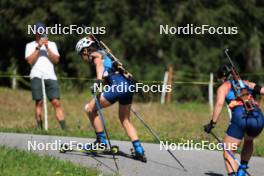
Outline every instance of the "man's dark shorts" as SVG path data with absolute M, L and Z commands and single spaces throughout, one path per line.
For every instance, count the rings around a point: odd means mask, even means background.
M 60 95 L 58 82 L 57 80 L 45 79 L 44 84 L 45 82 L 45 86 L 46 94 L 49 100 L 56 99 L 60 99 Z M 41 100 L 43 99 L 42 88 L 42 83 L 40 78 L 33 78 L 32 80 L 31 78 L 31 83 L 32 99 L 36 101 L 37 100 Z

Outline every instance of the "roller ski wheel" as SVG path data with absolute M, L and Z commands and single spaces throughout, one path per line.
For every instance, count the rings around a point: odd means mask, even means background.
M 110 153 L 117 154 L 119 151 L 119 147 L 115 145 L 113 146 L 112 146 L 110 150 L 112 152 Z
M 66 151 L 62 148 L 60 148 L 59 151 L 61 153 L 66 153 Z
M 147 157 L 146 159 L 145 153 L 141 154 L 139 154 L 136 152 L 135 151 L 135 150 L 131 148 L 131 153 L 132 157 L 136 160 L 138 160 L 145 163 L 147 162 Z
M 59 152 L 62 153 L 67 153 L 65 152 L 70 151 L 70 147 L 69 146 L 65 144 L 61 144 L 60 149 L 59 147 Z

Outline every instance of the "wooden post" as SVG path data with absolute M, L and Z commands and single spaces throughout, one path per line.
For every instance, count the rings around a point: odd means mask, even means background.
M 172 88 L 173 73 L 173 69 L 172 65 L 169 65 L 168 68 L 168 86 L 169 84 Z M 171 102 L 172 97 L 172 93 L 171 92 L 173 91 L 167 93 L 166 102 L 169 103 Z
M 166 87 L 168 83 L 168 70 L 166 70 L 164 76 L 163 84 L 161 96 L 161 104 L 164 104 L 165 103 L 166 91 Z
M 12 89 L 16 89 L 17 87 L 17 80 L 16 76 L 17 72 L 17 68 L 16 67 L 13 71 L 12 84 Z
M 214 104 L 213 97 L 213 73 L 210 73 L 210 79 L 208 87 L 208 96 L 209 94 L 208 98 L 210 99 L 208 99 L 211 112 L 213 112 L 213 102 Z

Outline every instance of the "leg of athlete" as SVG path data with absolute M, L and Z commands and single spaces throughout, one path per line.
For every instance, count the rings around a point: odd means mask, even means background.
M 241 154 L 241 161 L 249 161 L 252 155 L 253 151 L 253 142 L 254 138 L 249 136 L 246 136 L 244 140 L 244 143 L 243 148 Z
M 135 127 L 133 125 L 130 120 L 130 112 L 131 104 L 124 105 L 120 104 L 119 105 L 119 118 L 122 125 L 127 134 L 130 138 L 132 142 L 133 146 L 135 150 L 136 157 L 141 160 L 145 162 L 146 160 L 145 156 L 144 155 L 144 150 L 141 144 L 141 142 L 138 137 Z
M 263 116 L 261 112 L 257 107 L 254 111 L 249 114 L 245 123 L 246 127 L 246 134 L 247 134 L 244 139 L 244 142 L 241 154 L 241 163 L 239 168 L 238 169 L 237 176 L 245 176 L 246 174 L 246 170 L 248 167 L 248 163 L 252 155 L 253 151 L 253 142 L 254 138 L 258 136 L 261 132 L 263 129 L 264 124 L 264 120 Z
M 138 136 L 137 135 L 136 130 L 132 124 L 130 120 L 130 112 L 131 104 L 127 105 L 123 105 L 119 104 L 119 117 L 120 121 L 128 136 L 130 137 L 131 141 L 133 141 L 138 140 Z
M 96 136 L 96 142 L 94 143 L 102 143 L 107 144 L 106 135 L 105 135 L 103 126 L 97 111 L 95 99 L 94 98 L 86 104 L 85 109 L 86 112 L 92 125 L 95 130 Z M 106 100 L 101 94 L 97 99 L 99 101 L 100 107 L 100 108 L 104 108 L 109 106 L 112 104 Z
M 227 151 L 224 151 L 224 154 L 223 154 L 225 162 L 225 166 L 228 174 L 231 175 L 235 173 L 237 171 L 238 167 L 236 162 L 230 155 Z M 235 154 L 236 150 L 239 146 L 241 144 L 241 140 L 234 138 L 230 136 L 226 135 L 224 138 L 224 140 L 225 148 L 227 149 L 234 154 Z
M 89 104 L 86 104 L 85 109 L 86 112 L 88 116 L 90 121 L 96 132 L 100 132 L 104 130 L 102 124 L 102 123 L 98 115 L 96 105 L 95 99 L 93 98 L 92 100 L 87 103 Z M 112 104 L 106 100 L 101 94 L 97 100 L 99 101 L 100 107 L 100 108 L 104 108 L 109 106 Z
M 248 167 L 248 163 L 252 155 L 253 151 L 253 142 L 254 138 L 252 137 L 247 136 L 244 138 L 244 142 L 241 154 L 241 165 L 239 167 L 237 172 L 237 176 L 244 176 L 246 175 L 246 171 L 245 171 Z

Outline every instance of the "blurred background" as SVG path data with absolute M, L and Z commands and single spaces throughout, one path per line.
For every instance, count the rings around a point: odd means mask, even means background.
M 138 80 L 163 80 L 166 65 L 172 65 L 174 69 L 173 81 L 209 81 L 209 73 L 214 72 L 221 63 L 228 62 L 223 53 L 223 49 L 228 46 L 231 50 L 231 55 L 243 76 L 254 81 L 263 81 L 264 72 L 263 68 L 264 20 L 264 0 L 234 1 L 222 0 L 211 1 L 207 0 L 189 1 L 167 0 L 145 0 L 141 1 L 137 0 L 101 1 L 94 0 L 69 2 L 69 1 L 41 1 L 25 0 L 1 0 L 0 21 L 0 43 L 1 47 L 0 74 L 13 74 L 15 68 L 18 75 L 29 75 L 30 67 L 24 59 L 26 43 L 34 40 L 34 35 L 27 35 L 27 25 L 32 25 L 39 21 L 44 22 L 48 27 L 58 23 L 67 26 L 73 24 L 80 26 L 84 24 L 88 26 L 106 26 L 106 34 L 97 36 L 110 47 L 115 55 L 126 65 L 128 70 L 132 72 Z M 74 34 L 72 35 L 48 35 L 49 39 L 57 43 L 61 57 L 60 63 L 55 67 L 58 77 L 79 77 L 92 78 L 93 72 L 77 55 L 74 50 L 76 42 L 83 36 Z M 174 26 L 186 26 L 186 24 L 193 24 L 197 26 L 208 24 L 212 26 L 238 26 L 238 35 L 159 35 L 159 24 Z M 205 98 L 204 89 L 199 86 L 185 86 L 179 85 L 174 99 L 183 100 L 181 94 L 188 90 L 188 95 L 184 94 L 185 100 L 196 99 L 201 100 Z M 77 88 L 82 91 L 86 82 L 77 79 L 61 81 L 61 87 L 68 89 Z M 10 85 L 10 80 L 1 78 L 0 83 L 4 86 Z M 25 81 L 19 81 L 19 87 L 29 88 Z
M 210 110 L 208 106 L 208 86 L 211 72 L 215 72 L 220 64 L 227 63 L 223 50 L 227 47 L 231 49 L 230 53 L 243 78 L 264 84 L 264 0 L 258 0 L 213 0 L 191 0 L 187 1 L 179 0 L 110 0 L 106 1 L 100 0 L 70 1 L 32 0 L 0 0 L 0 44 L 1 48 L 0 67 L 0 126 L 2 130 L 14 129 L 18 131 L 22 128 L 31 128 L 35 125 L 33 109 L 34 105 L 31 99 L 29 79 L 22 76 L 29 75 L 30 67 L 25 60 L 25 44 L 35 39 L 33 35 L 27 35 L 27 25 L 32 25 L 40 21 L 49 26 L 56 24 L 67 26 L 73 24 L 91 26 L 106 26 L 106 34 L 97 36 L 110 47 L 113 52 L 137 79 L 147 84 L 162 83 L 165 71 L 169 65 L 173 67 L 172 98 L 173 104 L 166 106 L 159 106 L 160 94 L 146 95 L 149 99 L 144 104 L 141 96 L 136 96 L 138 110 L 144 115 L 148 116 L 147 121 L 164 136 L 172 140 L 180 140 L 179 133 L 185 130 L 184 136 L 193 138 L 198 140 L 204 138 L 201 129 L 202 124 L 208 121 L 210 114 Z M 77 133 L 76 130 L 86 130 L 88 122 L 83 123 L 84 119 L 83 104 L 89 99 L 88 86 L 91 82 L 95 72 L 79 58 L 74 49 L 77 41 L 83 36 L 74 34 L 72 35 L 48 35 L 49 39 L 57 43 L 61 56 L 59 64 L 55 66 L 56 71 L 62 92 L 62 103 L 72 131 L 74 135 L 83 134 L 87 132 Z M 213 26 L 238 26 L 238 35 L 160 35 L 159 24 L 173 26 L 185 26 L 190 23 L 199 26 L 206 24 Z M 116 131 L 116 138 L 125 138 L 121 128 L 117 128 L 113 124 L 110 130 Z M 12 85 L 12 75 L 16 75 L 16 90 L 9 89 Z M 225 122 L 219 130 L 223 132 L 228 120 L 227 112 L 224 112 Z M 105 110 L 108 116 L 112 117 L 116 110 Z M 140 131 L 145 140 L 150 140 L 151 136 L 144 136 L 145 131 Z M 52 117 L 51 128 L 56 128 L 56 122 Z M 259 155 L 264 154 L 264 149 L 260 147 Z M 264 139 L 259 142 L 264 145 Z

